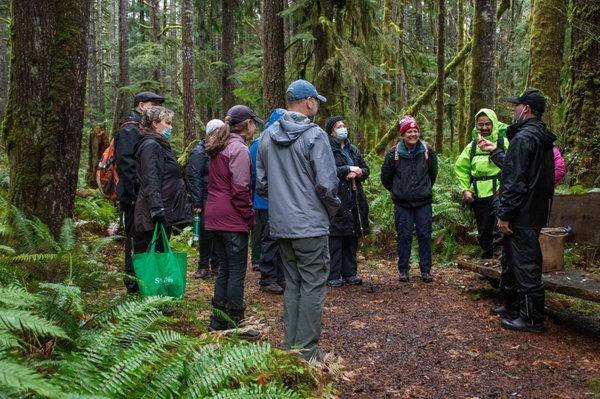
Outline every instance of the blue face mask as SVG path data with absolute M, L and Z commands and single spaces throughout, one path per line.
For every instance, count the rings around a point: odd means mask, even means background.
M 172 130 L 170 128 L 166 128 L 162 131 L 161 135 L 167 140 L 169 140 L 172 134 Z
M 343 140 L 347 139 L 348 135 L 348 132 L 346 128 L 339 128 L 335 131 L 336 133 L 336 137 L 342 140 Z

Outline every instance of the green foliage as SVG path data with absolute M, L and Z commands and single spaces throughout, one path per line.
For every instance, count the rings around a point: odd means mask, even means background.
M 110 202 L 103 198 L 97 197 L 76 197 L 75 204 L 74 213 L 77 219 L 87 221 L 100 228 L 105 228 L 109 223 L 117 221 L 118 214 L 115 206 Z
M 268 343 L 247 344 L 236 341 L 217 341 L 193 338 L 165 328 L 165 319 L 160 310 L 167 305 L 172 306 L 172 299 L 158 297 L 130 300 L 99 314 L 87 314 L 78 287 L 55 284 L 43 284 L 41 293 L 33 294 L 17 286 L 1 286 L 0 293 L 15 300 L 15 306 L 0 302 L 0 397 L 16 398 L 28 393 L 34 393 L 42 397 L 65 397 L 64 391 L 72 397 L 132 398 L 196 398 L 201 397 L 244 398 L 278 397 L 297 398 L 308 396 L 316 381 L 309 370 L 296 358 L 271 348 Z M 64 319 L 54 319 L 45 313 L 49 307 L 59 308 L 85 323 L 63 326 Z

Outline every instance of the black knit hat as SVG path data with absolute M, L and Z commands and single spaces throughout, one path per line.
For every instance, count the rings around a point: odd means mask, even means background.
M 327 118 L 325 125 L 325 132 L 329 135 L 331 135 L 333 127 L 337 122 L 345 120 L 346 119 L 342 116 L 332 116 Z

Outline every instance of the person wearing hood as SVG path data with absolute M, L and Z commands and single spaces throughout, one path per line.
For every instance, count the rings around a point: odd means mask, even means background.
M 140 124 L 140 132 L 141 136 L 135 147 L 136 168 L 140 186 L 135 205 L 135 227 L 137 232 L 134 247 L 136 253 L 146 252 L 151 242 L 156 223 L 162 223 L 169 237 L 172 226 L 181 226 L 192 222 L 192 211 L 187 199 L 186 186 L 178 163 L 169 143 L 171 135 L 173 111 L 161 106 L 156 106 L 148 109 L 144 112 Z M 162 237 L 158 237 L 155 250 L 162 252 L 163 246 Z
M 503 317 L 501 326 L 508 329 L 535 332 L 542 332 L 544 319 L 544 286 L 542 280 L 542 256 L 539 240 L 540 229 L 547 225 L 554 189 L 554 156 L 553 149 L 556 136 L 548 130 L 541 118 L 546 106 L 546 100 L 542 92 L 536 89 L 527 89 L 519 96 L 509 97 L 508 101 L 513 104 L 513 124 L 508 127 L 507 134 L 510 144 L 506 153 L 499 148 L 493 148 L 492 142 L 480 143 L 485 150 L 491 150 L 492 161 L 497 162 L 502 168 L 497 215 L 499 231 L 504 235 L 501 282 L 504 304 L 491 309 L 492 314 L 497 314 Z
M 208 192 L 208 182 L 210 159 L 205 148 L 207 139 L 221 127 L 225 124 L 220 119 L 212 119 L 206 125 L 205 136 L 191 152 L 188 159 L 186 167 L 186 174 L 193 207 L 195 214 L 203 216 Z M 213 232 L 205 229 L 203 222 L 200 229 L 198 250 L 199 250 L 198 268 L 194 275 L 195 279 L 207 279 L 212 274 L 217 275 L 221 260 L 216 255 L 213 248 Z
M 478 147 L 478 142 L 482 138 L 496 144 L 498 148 L 507 149 L 508 141 L 505 137 L 507 125 L 498 121 L 494 110 L 483 108 L 475 116 L 475 126 L 472 131 L 472 141 L 464 149 L 457 159 L 455 165 L 455 172 L 461 189 L 463 193 L 463 199 L 474 211 L 478 234 L 477 238 L 482 251 L 482 258 L 487 259 L 500 256 L 501 250 L 498 239 L 494 244 L 494 232 L 496 219 L 494 205 L 494 196 L 500 186 L 500 177 L 501 169 L 490 159 L 490 153 Z
M 432 189 L 436 179 L 438 170 L 436 154 L 432 147 L 420 139 L 420 126 L 412 116 L 406 116 L 400 121 L 399 128 L 401 140 L 387 152 L 381 171 L 381 180 L 384 187 L 391 192 L 394 206 L 397 235 L 397 246 L 399 277 L 400 282 L 408 282 L 413 231 L 416 231 L 419 247 L 419 260 L 422 281 L 428 283 L 434 281 L 431 273 L 432 261 L 431 246 L 432 224 Z
M 256 163 L 259 144 L 261 138 L 260 136 L 250 144 L 249 149 L 252 166 L 253 203 L 257 225 L 254 231 L 258 230 L 258 240 L 260 247 L 260 256 L 258 262 L 260 273 L 260 279 L 259 284 L 260 290 L 268 293 L 280 295 L 284 293 L 285 281 L 282 262 L 278 247 L 277 240 L 270 235 L 269 230 L 268 200 L 260 195 L 256 192 Z M 265 129 L 261 135 L 283 116 L 285 109 L 278 108 L 273 111 L 265 125 Z
M 134 97 L 134 106 L 128 118 L 120 127 L 115 135 L 114 141 L 115 145 L 115 163 L 119 177 L 117 185 L 117 198 L 122 215 L 121 217 L 126 238 L 124 248 L 125 254 L 124 258 L 125 264 L 124 270 L 125 274 L 124 281 L 128 293 L 136 293 L 140 291 L 135 278 L 135 272 L 133 267 L 132 258 L 135 237 L 134 214 L 134 206 L 139 189 L 139 183 L 136 169 L 135 146 L 140 137 L 139 124 L 145 110 L 153 106 L 158 106 L 164 102 L 164 98 L 152 92 L 139 92 Z
M 258 194 L 269 198 L 269 214 L 270 234 L 278 240 L 280 253 L 283 261 L 286 286 L 284 294 L 284 347 L 300 349 L 302 357 L 306 359 L 320 358 L 318 343 L 321 331 L 321 320 L 330 266 L 328 240 L 331 219 L 336 213 L 341 203 L 337 195 L 338 180 L 332 151 L 326 133 L 313 122 L 321 103 L 327 101 L 310 82 L 298 79 L 290 84 L 286 93 L 287 112 L 261 136 L 258 150 L 256 188 Z
M 362 279 L 357 276 L 357 261 L 356 256 L 359 238 L 363 237 L 369 232 L 368 215 L 368 202 L 361 183 L 369 177 L 369 168 L 358 148 L 349 142 L 346 122 L 344 116 L 332 116 L 327 119 L 324 131 L 328 134 L 335 161 L 338 180 L 338 195 L 341 201 L 341 206 L 331 221 L 329 244 L 331 267 L 327 285 L 331 287 L 341 287 L 344 283 L 350 285 L 362 285 Z
M 258 124 L 264 123 L 248 106 L 236 105 L 229 109 L 223 125 L 208 138 L 205 149 L 211 158 L 209 171 L 208 192 L 204 215 L 205 229 L 214 231 L 214 248 L 217 255 L 222 260 L 215 283 L 212 305 L 215 309 L 208 327 L 212 330 L 225 330 L 240 325 L 245 319 L 244 286 L 247 266 L 248 244 L 248 236 L 255 224 L 251 193 L 251 163 L 248 149 L 245 143 L 253 136 Z M 248 330 L 239 334 L 241 338 L 254 340 L 260 338 L 260 332 L 253 330 Z

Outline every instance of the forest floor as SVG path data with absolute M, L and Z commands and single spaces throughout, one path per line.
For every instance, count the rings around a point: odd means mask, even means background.
M 547 320 L 545 334 L 519 333 L 500 328 L 500 318 L 489 315 L 489 308 L 498 302 L 497 292 L 475 274 L 459 270 L 451 266 L 435 269 L 435 283 L 422 284 L 415 269 L 410 283 L 399 283 L 394 260 L 368 261 L 368 272 L 359 273 L 366 282 L 360 287 L 328 288 L 320 348 L 337 356 L 331 377 L 341 398 L 599 398 L 600 394 L 600 316 L 596 306 L 589 315 L 583 315 L 589 324 L 556 323 L 553 319 Z M 282 317 L 282 297 L 264 293 L 258 290 L 259 273 L 249 268 L 246 281 L 246 296 L 250 315 L 260 319 L 264 338 L 277 347 L 281 344 L 283 334 Z M 214 280 L 199 281 L 192 279 L 191 272 L 186 296 L 210 299 Z M 547 302 L 552 308 L 565 308 L 566 299 L 550 298 Z M 202 317 L 209 317 L 206 309 Z

